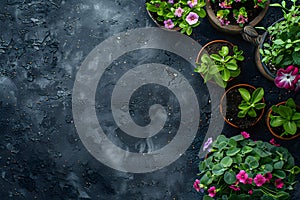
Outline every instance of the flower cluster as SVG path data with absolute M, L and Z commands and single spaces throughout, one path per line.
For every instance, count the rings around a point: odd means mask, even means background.
M 220 135 L 216 140 L 212 142 L 210 137 L 206 145 L 210 144 L 211 148 L 210 152 L 206 158 L 199 163 L 199 167 L 201 179 L 196 179 L 193 185 L 196 191 L 206 194 L 204 199 L 254 199 L 288 199 L 289 195 L 288 191 L 293 189 L 295 175 L 300 172 L 300 168 L 294 165 L 294 159 L 287 149 L 279 146 L 274 139 L 270 139 L 270 143 L 261 141 L 254 141 L 250 139 L 250 134 L 246 132 L 242 132 L 241 134 L 230 138 Z
M 300 88 L 300 78 L 299 69 L 296 67 L 292 65 L 290 65 L 285 69 L 281 68 L 277 70 L 277 75 L 275 79 L 274 80 L 276 86 L 280 88 L 285 88 L 285 89 L 298 91 Z
M 216 9 L 216 16 L 219 20 L 222 26 L 231 24 L 230 18 L 235 19 L 235 23 L 242 27 L 248 22 L 248 12 L 245 7 L 246 3 L 248 4 L 252 4 L 253 5 L 253 9 L 264 8 L 266 4 L 267 0 L 212 0 L 212 3 L 215 5 Z
M 189 35 L 192 33 L 192 29 L 196 27 L 200 24 L 200 18 L 204 18 L 206 15 L 204 8 L 205 4 L 204 0 L 190 0 L 186 1 L 172 0 L 148 0 L 146 4 L 147 10 L 155 14 L 156 21 L 163 23 L 163 26 L 168 29 L 173 29 L 177 27 L 181 28 L 181 32 Z

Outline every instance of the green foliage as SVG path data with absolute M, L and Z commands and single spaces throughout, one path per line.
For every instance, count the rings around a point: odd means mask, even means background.
M 193 7 L 191 9 L 186 0 L 185 1 L 179 0 L 174 0 L 174 4 L 168 3 L 168 1 L 160 0 L 147 0 L 146 3 L 146 9 L 152 13 L 154 13 L 157 21 L 162 23 L 166 20 L 167 20 L 171 19 L 175 26 L 176 27 L 180 27 L 181 29 L 181 33 L 186 33 L 187 35 L 191 35 L 194 28 L 200 25 L 200 20 L 196 23 L 192 25 L 189 24 L 186 20 L 186 18 L 190 12 L 196 13 L 199 17 L 200 18 L 198 19 L 206 17 L 206 12 L 204 8 L 203 8 L 206 4 L 204 0 L 198 0 L 198 4 Z M 184 11 L 180 17 L 174 15 L 177 8 L 181 7 Z
M 243 100 L 241 102 L 238 107 L 240 111 L 239 110 L 238 116 L 239 118 L 243 118 L 247 115 L 251 117 L 257 117 L 257 115 L 256 110 L 260 110 L 264 108 L 266 105 L 266 104 L 262 102 L 262 101 L 264 94 L 264 89 L 260 87 L 260 88 L 255 89 L 253 93 L 251 95 L 250 93 L 247 89 L 243 88 L 239 88 L 238 90 L 241 95 Z
M 284 20 L 276 23 L 267 29 L 269 36 L 270 34 L 271 42 L 269 43 L 265 42 L 262 49 L 260 49 L 260 54 L 261 52 L 263 58 L 262 61 L 266 64 L 270 63 L 274 65 L 277 69 L 281 68 L 285 68 L 286 66 L 293 65 L 300 65 L 300 25 L 299 27 L 300 19 L 300 4 L 296 5 L 297 0 L 290 0 L 294 3 L 289 10 L 286 5 L 286 1 L 282 1 L 281 4 L 277 3 L 271 4 L 271 6 L 280 7 L 284 15 Z
M 281 135 L 281 136 L 288 135 L 293 135 L 297 133 L 297 131 L 300 127 L 300 112 L 297 112 L 297 108 L 295 103 L 293 99 L 289 98 L 285 104 L 286 105 L 278 105 L 280 106 L 273 105 L 272 108 L 272 113 L 275 113 L 270 115 L 270 125 L 273 127 L 283 127 L 284 131 Z
M 209 80 L 213 79 L 218 85 L 225 88 L 227 85 L 227 81 L 232 77 L 237 77 L 240 73 L 240 68 L 238 65 L 238 61 L 242 61 L 244 60 L 243 51 L 238 49 L 237 45 L 233 47 L 233 55 L 229 55 L 230 50 L 229 50 L 228 46 L 222 46 L 218 53 L 219 54 L 211 54 L 210 56 L 207 54 L 203 54 L 201 58 L 201 62 L 195 70 L 194 69 L 195 72 L 203 74 L 205 83 Z
M 268 199 L 274 200 L 281 199 L 286 199 L 290 197 L 288 192 L 292 190 L 295 184 L 295 175 L 300 172 L 300 168 L 295 165 L 293 157 L 286 148 L 275 146 L 263 141 L 254 141 L 251 139 L 245 139 L 241 134 L 230 138 L 220 134 L 212 144 L 212 148 L 207 158 L 199 162 L 200 180 L 201 187 L 206 191 L 211 187 L 216 186 L 216 192 L 215 199 L 261 199 L 259 200 Z M 237 183 L 237 173 L 238 175 L 242 169 L 247 173 L 248 177 L 254 179 L 257 174 L 264 175 L 268 173 L 271 173 L 273 177 L 262 185 L 264 186 L 257 186 L 255 182 L 247 183 Z M 284 187 L 278 189 L 275 185 L 275 180 L 279 178 L 284 182 Z M 236 192 L 229 187 L 234 186 L 240 188 Z M 205 191 L 205 195 L 204 199 L 214 199 L 206 195 Z M 247 194 L 250 189 L 254 193 L 251 195 Z

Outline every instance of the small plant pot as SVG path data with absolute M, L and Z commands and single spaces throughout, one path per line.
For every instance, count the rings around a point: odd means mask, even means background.
M 268 66 L 264 63 L 262 61 L 262 55 L 261 55 L 259 50 L 262 48 L 263 48 L 263 44 L 264 44 L 268 36 L 268 32 L 265 32 L 262 36 L 260 43 L 257 48 L 255 54 L 255 62 L 258 68 L 258 69 L 263 76 L 269 80 L 273 82 L 276 76 L 276 72 L 272 72 Z M 285 19 L 283 18 L 282 18 L 278 20 L 271 25 L 272 26 L 277 23 Z
M 196 63 L 200 63 L 201 62 L 201 58 L 203 54 L 208 53 L 209 55 L 212 54 L 217 53 L 221 48 L 221 47 L 225 45 L 229 47 L 231 55 L 233 52 L 232 48 L 235 46 L 231 42 L 224 40 L 213 40 L 204 45 L 199 52 L 196 59 Z M 208 81 L 215 84 L 217 84 L 214 81 L 210 80 Z M 200 73 L 200 74 L 204 80 L 204 75 Z M 233 80 L 232 76 L 228 81 L 229 81 Z
M 146 9 L 147 12 L 149 16 L 154 22 L 157 26 L 165 30 L 172 31 L 178 31 L 182 29 L 178 26 L 175 26 L 175 27 L 171 29 L 165 28 L 164 24 L 163 23 L 156 20 L 156 14 L 151 12 Z
M 270 115 L 271 115 L 273 111 L 272 112 L 272 108 L 269 108 L 268 113 L 267 111 L 266 122 L 267 126 L 272 135 L 279 139 L 284 140 L 292 140 L 297 138 L 300 136 L 300 132 L 299 128 L 297 131 L 298 131 L 295 135 L 287 136 L 280 136 L 281 134 L 279 131 L 281 130 L 278 128 L 271 127 L 270 122 Z M 287 102 L 281 102 L 277 104 L 275 105 L 277 106 L 282 105 L 286 103 Z M 297 111 L 300 111 L 300 106 L 297 106 Z
M 251 93 L 256 89 L 254 86 L 247 84 L 237 84 L 228 89 L 222 97 L 221 99 L 220 106 L 220 111 L 222 115 L 224 120 L 230 125 L 236 128 L 241 129 L 246 129 L 255 125 L 262 117 L 264 113 L 264 108 L 260 110 L 257 111 L 257 117 L 253 118 L 249 116 L 247 116 L 243 118 L 239 118 L 238 115 L 239 110 L 238 107 L 242 100 L 242 96 L 240 94 L 238 90 L 240 88 L 245 88 L 251 92 Z M 262 102 L 263 104 L 265 101 L 263 97 Z
M 231 34 L 240 34 L 243 32 L 243 28 L 238 25 L 226 25 L 222 26 L 215 13 L 212 5 L 211 0 L 206 0 L 206 8 L 208 19 L 212 26 L 219 31 Z M 270 2 L 269 0 L 266 4 L 265 8 L 261 10 L 261 12 L 251 21 L 247 24 L 253 27 L 257 25 L 264 17 L 267 12 Z

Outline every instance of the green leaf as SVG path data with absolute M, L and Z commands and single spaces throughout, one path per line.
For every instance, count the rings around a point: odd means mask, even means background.
M 288 121 L 284 123 L 283 126 L 284 130 L 288 133 L 292 135 L 294 135 L 297 131 L 297 126 L 295 122 L 293 121 Z
M 281 200 L 286 200 L 290 199 L 290 194 L 284 191 L 279 191 L 278 193 L 277 191 L 276 198 L 276 199 Z
M 189 26 L 186 30 L 187 35 L 191 35 L 192 33 L 192 28 L 190 27 Z
M 206 15 L 206 13 L 204 9 L 202 7 L 201 9 L 197 11 L 197 15 L 198 14 L 200 18 L 204 18 Z
M 243 110 L 238 112 L 238 117 L 240 118 L 244 118 L 246 115 L 248 111 L 248 108 L 247 110 Z
M 283 60 L 284 56 L 285 55 L 279 55 L 278 58 L 277 56 L 275 60 L 276 64 L 278 64 Z
M 232 147 L 236 147 L 237 145 L 237 143 L 234 139 L 230 138 L 228 142 L 228 144 Z
M 149 3 L 146 3 L 146 7 L 148 11 L 153 12 L 157 12 L 158 8 L 156 6 Z
M 293 117 L 292 115 L 292 120 L 295 121 L 296 120 L 300 120 L 300 113 L 296 113 L 298 112 L 294 113 Z
M 285 105 L 293 109 L 296 109 L 296 105 L 293 99 L 291 98 L 290 98 L 287 100 Z
M 239 88 L 238 90 L 244 100 L 247 102 L 250 100 L 251 96 L 251 95 L 247 89 L 243 88 Z
M 253 117 L 253 118 L 257 117 L 257 113 L 256 112 L 254 109 L 255 108 L 250 108 L 248 112 L 248 116 Z
M 217 164 L 213 166 L 212 171 L 213 174 L 218 176 L 223 174 L 225 170 L 226 171 L 226 169 L 224 169 L 222 165 L 221 164 Z
M 282 169 L 282 168 L 284 164 L 284 162 L 283 161 L 279 161 L 275 163 L 274 164 L 274 169 Z
M 227 150 L 226 155 L 229 156 L 233 156 L 237 154 L 239 152 L 240 152 L 241 149 L 239 148 L 233 147 L 231 147 Z
M 222 46 L 221 50 L 219 52 L 220 55 L 224 57 L 228 55 L 229 51 L 229 48 L 226 46 Z
M 280 117 L 281 116 L 276 116 L 272 117 L 270 121 L 270 125 L 273 127 L 278 127 L 283 125 L 283 124 L 286 120 L 285 119 Z
M 222 78 L 224 81 L 228 81 L 230 78 L 230 71 L 226 69 L 224 69 L 221 74 Z
M 264 95 L 264 89 L 260 87 L 256 89 L 255 90 L 252 94 L 251 102 L 253 103 L 257 103 L 257 102 L 261 101 Z
M 247 156 L 245 160 L 246 165 L 247 164 L 253 169 L 257 168 L 259 165 L 259 163 L 255 157 L 251 156 Z
M 223 158 L 220 163 L 221 163 L 221 165 L 225 168 L 227 168 L 231 166 L 233 162 L 233 159 L 231 157 L 227 156 Z
M 244 154 L 246 154 L 252 152 L 253 148 L 248 146 L 244 146 L 242 149 L 241 153 Z
M 188 26 L 189 25 L 183 22 L 182 21 L 179 25 L 180 28 L 187 28 Z
M 215 60 L 221 62 L 222 60 L 222 58 L 217 54 L 211 54 L 210 57 Z
M 284 179 L 286 177 L 286 173 L 282 170 L 274 170 L 273 172 L 273 176 L 278 177 L 276 178 Z
M 289 116 L 291 116 L 293 112 L 291 108 L 286 106 L 281 105 L 278 107 L 279 113 L 280 115 L 285 118 L 289 118 Z
M 291 173 L 297 175 L 295 174 L 299 174 L 300 172 L 300 167 L 296 166 L 295 166 L 291 169 Z
M 209 171 L 207 171 L 202 177 L 200 180 L 200 181 L 203 185 L 207 185 L 211 184 L 213 180 L 211 176 L 211 172 Z
M 226 171 L 224 175 L 224 181 L 229 185 L 234 184 L 236 181 L 236 174 L 232 171 Z
M 237 135 L 230 138 L 233 139 L 236 141 L 241 141 L 245 139 L 240 133 L 239 135 Z
M 207 195 L 206 194 L 203 198 L 203 200 L 213 200 L 215 199 Z
M 294 60 L 295 65 L 298 65 L 299 67 L 300 63 L 300 51 L 294 51 L 292 54 L 293 62 Z
M 227 69 L 232 70 L 236 70 L 238 67 L 239 66 L 235 63 L 229 62 L 230 63 L 226 63 L 225 65 Z
M 168 18 L 174 18 L 175 17 L 173 13 L 171 12 L 170 12 L 165 16 Z
M 280 39 L 277 39 L 273 41 L 274 44 L 279 45 L 284 44 L 284 41 Z
M 231 75 L 231 77 L 237 77 L 240 73 L 241 72 L 239 68 L 233 71 L 230 71 Z
M 264 103 L 257 103 L 256 102 L 255 107 L 256 110 L 260 110 L 264 108 L 265 108 L 266 104 Z

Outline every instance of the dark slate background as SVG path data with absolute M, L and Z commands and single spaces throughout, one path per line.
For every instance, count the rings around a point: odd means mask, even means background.
M 111 69 L 107 71 L 98 87 L 98 91 L 112 90 L 111 82 L 112 74 L 120 74 L 126 71 L 117 67 L 125 61 L 133 66 L 137 63 L 154 61 L 168 65 L 177 69 L 189 80 L 197 95 L 200 107 L 201 121 L 197 137 L 186 153 L 178 160 L 169 166 L 153 173 L 139 174 L 123 173 L 109 168 L 99 162 L 90 155 L 81 142 L 75 129 L 72 117 L 71 100 L 72 89 L 77 70 L 84 59 L 93 48 L 113 34 L 140 27 L 155 26 L 147 14 L 142 0 L 7 0 L 0 0 L 0 7 L 0 162 L 0 199 L 28 200 L 35 199 L 64 199 L 138 200 L 167 199 L 201 199 L 200 195 L 193 190 L 192 185 L 197 173 L 198 153 L 208 126 L 210 113 L 209 94 L 200 76 L 194 75 L 192 67 L 171 53 L 157 50 L 146 50 L 128 53 L 112 64 Z M 241 76 L 229 84 L 249 83 L 255 86 L 262 86 L 265 90 L 268 107 L 272 104 L 285 100 L 291 96 L 300 104 L 300 95 L 276 88 L 273 84 L 260 75 L 254 63 L 254 46 L 243 41 L 241 37 L 222 34 L 213 29 L 205 18 L 191 36 L 202 45 L 214 39 L 227 39 L 243 49 L 246 57 Z M 164 88 L 148 85 L 139 89 L 132 97 L 131 109 L 140 117 L 132 117 L 140 124 L 149 124 L 148 107 L 155 101 L 167 105 L 169 100 L 164 96 L 173 95 Z M 264 119 L 249 131 L 255 139 L 261 139 L 268 141 L 272 138 L 266 127 Z M 300 139 L 287 142 L 277 141 L 289 149 L 295 157 L 297 164 L 300 164 L 300 155 L 298 151 Z M 271 8 L 260 26 L 267 26 L 282 16 L 277 8 Z M 175 133 L 180 115 L 172 114 L 165 131 Z M 228 135 L 238 134 L 240 131 L 224 125 L 224 133 Z M 127 144 L 132 147 L 131 151 L 138 150 L 139 145 Z M 296 191 L 293 199 L 300 199 L 300 191 Z M 145 99 L 148 93 L 153 93 L 155 98 Z M 100 99 L 104 106 L 111 98 Z M 174 99 L 174 110 L 179 109 L 179 105 Z M 106 120 L 112 120 L 112 116 L 108 114 Z M 164 141 L 155 145 L 164 146 Z

